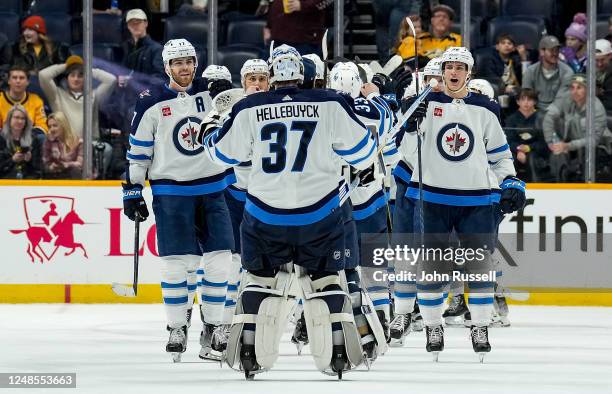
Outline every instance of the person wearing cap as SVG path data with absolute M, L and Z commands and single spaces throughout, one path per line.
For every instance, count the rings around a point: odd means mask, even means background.
M 560 59 L 570 66 L 575 73 L 582 73 L 586 72 L 586 49 L 587 36 L 586 15 L 583 13 L 576 13 L 572 22 L 565 32 L 566 46 L 560 49 Z
M 431 25 L 430 31 L 422 33 L 419 37 L 421 44 L 418 49 L 419 55 L 424 56 L 430 59 L 441 56 L 444 51 L 450 47 L 462 47 L 462 39 L 459 34 L 451 32 L 452 23 L 455 17 L 455 13 L 453 9 L 446 5 L 440 4 L 432 8 Z
M 38 15 L 32 15 L 23 20 L 21 27 L 22 29 L 21 39 L 13 44 L 13 64 L 17 64 L 28 68 L 31 74 L 37 74 L 40 70 L 53 64 L 63 63 L 69 55 L 68 48 L 64 43 L 54 43 L 47 35 L 47 30 L 44 18 Z
M 559 50 L 561 46 L 558 39 L 553 35 L 543 36 L 539 43 L 539 49 L 540 61 L 528 67 L 523 74 L 522 87 L 534 89 L 538 96 L 537 110 L 545 111 L 552 102 L 567 94 L 573 73 L 572 69 L 564 63 L 559 61 Z
M 597 88 L 596 95 L 606 109 L 608 116 L 612 116 L 612 61 L 611 63 L 612 55 L 612 44 L 606 39 L 599 39 L 595 41 L 596 55 L 596 64 L 597 74 L 596 78 Z
M 502 33 L 497 37 L 495 46 L 490 48 L 486 55 L 486 60 L 484 60 L 482 69 L 478 70 L 478 76 L 483 78 L 490 82 L 497 90 L 495 95 L 507 94 L 513 96 L 517 94 L 521 84 L 523 64 L 528 63 L 527 52 L 524 45 L 517 45 L 514 39 L 510 34 Z
M 587 141 L 585 123 L 586 125 L 587 78 L 585 74 L 574 74 L 570 80 L 569 95 L 563 97 L 549 106 L 543 121 L 543 129 L 544 137 L 552 154 L 550 158 L 551 170 L 557 181 L 579 180 L 580 169 L 584 162 L 583 154 Z M 600 100 L 596 98 L 592 104 L 595 113 L 594 132 L 599 143 L 611 134 L 607 127 L 606 111 Z
M 44 69 L 39 72 L 39 81 L 42 89 L 49 102 L 53 112 L 63 112 L 68 118 L 69 123 L 73 131 L 78 138 L 83 138 L 84 131 L 83 116 L 84 62 L 80 56 L 72 55 L 62 64 L 53 65 Z M 93 118 L 92 139 L 95 141 L 99 139 L 98 110 L 100 102 L 109 97 L 115 87 L 117 78 L 112 74 L 97 68 L 92 68 L 92 78 L 100 83 L 93 91 Z M 108 168 L 112 151 L 110 144 L 104 142 L 104 169 Z M 65 75 L 66 85 L 56 83 L 55 78 Z
M 146 13 L 141 9 L 131 9 L 126 14 L 126 23 L 131 37 L 122 43 L 123 56 L 123 65 L 130 70 L 136 72 L 155 76 L 161 79 L 165 79 L 165 73 L 163 64 L 161 57 L 162 46 L 151 38 L 147 33 L 148 21 Z M 120 76 L 120 84 L 123 84 L 122 78 Z

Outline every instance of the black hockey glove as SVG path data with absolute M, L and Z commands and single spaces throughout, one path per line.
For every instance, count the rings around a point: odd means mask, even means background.
M 375 181 L 375 168 L 373 163 L 371 166 L 363 170 L 358 170 L 351 166 L 350 169 L 351 173 L 350 174 L 350 178 L 351 184 L 359 176 L 359 181 L 358 186 L 366 186 Z
M 410 116 L 407 121 L 410 123 L 419 122 L 425 117 L 427 113 L 428 101 L 425 99 L 417 106 L 415 110 Z
M 137 214 L 140 216 L 143 222 L 149 216 L 149 212 L 147 208 L 146 203 L 142 196 L 142 192 L 143 186 L 136 184 L 136 185 L 125 183 L 122 184 L 123 189 L 123 193 L 124 213 L 130 220 L 134 221 Z
M 387 94 L 389 93 L 393 93 L 393 89 L 391 87 L 391 80 L 387 75 L 380 73 L 376 73 L 372 78 L 372 83 L 378 87 L 381 95 Z
M 394 80 L 394 91 L 397 98 L 400 99 L 403 97 L 406 87 L 408 87 L 412 81 L 413 76 L 411 71 L 403 71 L 397 75 Z
M 512 176 L 506 177 L 501 185 L 501 195 L 499 205 L 500 208 L 503 213 L 508 214 L 522 209 L 526 205 L 525 184 L 522 180 Z
M 213 81 L 209 83 L 208 88 L 210 95 L 213 99 L 220 93 L 227 90 L 232 89 L 232 84 L 231 82 L 224 79 L 219 79 L 217 80 L 213 80 Z

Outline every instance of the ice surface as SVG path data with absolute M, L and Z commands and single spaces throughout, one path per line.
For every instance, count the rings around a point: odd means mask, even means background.
M 440 354 L 440 362 L 436 364 L 426 352 L 424 333 L 410 333 L 403 348 L 391 348 L 385 356 L 376 361 L 369 373 L 363 369 L 345 374 L 343 382 L 317 372 L 306 346 L 302 356 L 298 356 L 287 332 L 281 344 L 281 355 L 273 371 L 257 375 L 252 383 L 245 381 L 242 373 L 198 359 L 200 322 L 196 314 L 190 332 L 189 345 L 181 364 L 174 364 L 164 350 L 167 339 L 162 305 L 83 305 L 30 304 L 26 305 L 0 305 L 0 341 L 2 348 L 0 359 L 0 372 L 77 372 L 77 389 L 51 390 L 46 392 L 155 393 L 194 392 L 212 394 L 236 393 L 333 394 L 458 393 L 612 393 L 612 308 L 510 306 L 511 328 L 491 328 L 490 337 L 493 348 L 483 364 L 479 364 L 477 355 L 473 353 L 466 328 L 446 328 L 446 350 Z M 29 388 L 28 393 L 43 391 Z

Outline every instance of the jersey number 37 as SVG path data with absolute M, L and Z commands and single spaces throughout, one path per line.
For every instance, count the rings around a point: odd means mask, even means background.
M 278 173 L 283 171 L 287 164 L 287 152 L 286 148 L 288 137 L 288 133 L 287 124 L 278 122 L 265 125 L 261 130 L 261 142 L 272 141 L 269 146 L 269 152 L 274 156 L 262 158 L 262 168 L 265 173 Z M 288 132 L 297 132 L 301 133 L 298 149 L 293 163 L 291 167 L 291 172 L 299 172 L 303 171 L 308 152 L 308 146 L 310 143 L 314 132 L 317 125 L 317 121 L 293 121 Z

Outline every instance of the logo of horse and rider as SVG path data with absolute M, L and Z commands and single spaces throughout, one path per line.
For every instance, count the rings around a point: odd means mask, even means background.
M 73 254 L 77 248 L 81 249 L 85 258 L 89 258 L 83 244 L 75 241 L 74 232 L 74 226 L 86 224 L 74 209 L 74 198 L 58 196 L 37 196 L 24 198 L 24 212 L 28 227 L 24 229 L 9 230 L 14 234 L 25 233 L 28 240 L 27 253 L 34 264 L 36 258 L 42 263 L 49 261 L 53 258 L 60 247 L 68 249 L 63 255 L 68 256 Z

